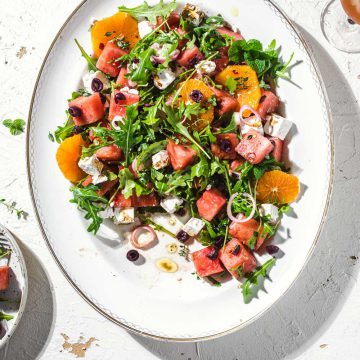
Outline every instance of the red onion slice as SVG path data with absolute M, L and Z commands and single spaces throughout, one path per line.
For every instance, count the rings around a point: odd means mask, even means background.
M 262 120 L 260 114 L 254 109 L 251 106 L 247 105 L 243 105 L 241 108 L 239 113 L 240 121 L 241 122 L 249 126 L 256 127 L 260 127 L 258 126 L 262 125 Z M 246 111 L 249 111 L 255 115 L 247 118 L 245 118 L 243 117 L 243 113 Z
M 151 244 L 157 239 L 157 236 L 155 232 L 152 227 L 148 226 L 139 226 L 132 232 L 130 241 L 133 246 L 140 249 L 148 247 Z M 147 233 L 149 234 L 142 236 L 146 239 L 141 239 L 141 241 L 140 242 L 140 237 L 142 233 Z
M 243 193 L 242 196 L 247 198 L 251 201 L 252 205 L 252 210 L 248 217 L 245 218 L 242 214 L 239 214 L 236 218 L 232 213 L 231 207 L 234 200 L 238 195 L 238 193 L 235 193 L 230 196 L 227 206 L 227 214 L 230 220 L 237 223 L 243 223 L 248 221 L 252 219 L 255 213 L 256 207 L 256 202 L 255 200 L 251 195 L 247 193 Z

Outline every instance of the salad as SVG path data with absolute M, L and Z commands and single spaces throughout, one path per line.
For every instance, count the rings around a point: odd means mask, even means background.
M 275 256 L 262 264 L 254 254 L 267 252 L 272 255 L 280 249 L 270 242 L 280 224 L 282 215 L 299 195 L 299 181 L 282 162 L 284 141 L 292 126 L 292 122 L 277 113 L 280 101 L 275 92 L 279 78 L 288 79 L 288 69 L 292 56 L 286 63 L 281 59 L 275 39 L 266 47 L 257 39 L 246 39 L 220 15 L 209 16 L 197 6 L 187 4 L 181 8 L 176 2 L 165 3 L 161 1 L 151 8 L 147 3 L 131 8 L 120 6 L 117 13 L 110 17 L 93 22 L 90 31 L 93 49 L 91 57 L 75 39 L 80 52 L 87 62 L 88 70 L 83 77 L 83 86 L 72 93 L 68 103 L 66 123 L 48 136 L 60 144 L 56 156 L 59 167 L 66 178 L 72 182 L 72 200 L 83 213 L 89 224 L 88 231 L 97 234 L 105 219 L 112 219 L 119 227 L 130 224 L 134 226 L 130 241 L 133 248 L 126 254 L 129 261 L 138 261 L 140 248 L 144 257 L 157 240 L 157 231 L 163 231 L 175 238 L 169 253 L 181 249 L 180 254 L 192 261 L 198 277 L 210 280 L 212 284 L 219 285 L 225 273 L 241 281 L 244 298 L 249 295 L 259 276 L 266 276 L 268 270 L 276 261 Z M 154 221 L 153 214 L 161 212 L 180 218 L 183 224 L 177 234 Z M 156 264 L 162 271 L 175 272 L 179 266 L 171 258 L 161 258 Z M 190 253 L 187 244 L 195 241 L 202 245 L 201 249 Z

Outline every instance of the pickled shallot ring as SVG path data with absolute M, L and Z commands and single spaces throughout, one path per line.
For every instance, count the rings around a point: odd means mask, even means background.
M 155 232 L 152 227 L 148 226 L 139 226 L 132 232 L 130 241 L 133 246 L 140 249 L 145 248 L 155 241 L 157 238 L 157 236 Z M 142 232 L 143 233 L 145 232 L 149 233 L 149 237 L 148 235 L 143 241 L 139 242 L 139 238 Z
M 243 105 L 240 110 L 239 114 L 240 118 L 240 121 L 249 126 L 253 127 L 257 127 L 261 126 L 262 122 L 262 120 L 260 114 L 254 109 L 251 106 L 247 105 Z M 245 118 L 244 119 L 243 114 L 245 111 L 249 111 L 254 114 L 254 117 L 249 118 Z M 247 121 L 250 119 L 253 120 L 254 118 L 255 116 L 255 121 L 250 121 L 252 122 Z
M 227 206 L 227 214 L 230 220 L 237 223 L 244 223 L 252 219 L 255 213 L 256 209 L 256 202 L 254 198 L 251 195 L 247 193 L 243 193 L 242 196 L 247 198 L 251 201 L 252 205 L 252 210 L 248 217 L 244 218 L 242 214 L 239 214 L 236 218 L 232 213 L 231 207 L 234 200 L 238 195 L 238 193 L 235 193 L 230 196 Z

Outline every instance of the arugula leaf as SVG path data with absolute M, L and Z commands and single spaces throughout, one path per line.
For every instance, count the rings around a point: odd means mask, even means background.
M 67 112 L 67 119 L 64 125 L 60 126 L 58 126 L 54 133 L 54 135 L 52 138 L 53 140 L 54 136 L 56 141 L 58 143 L 60 143 L 70 136 L 72 135 L 75 125 L 73 124 L 71 124 L 71 117 Z
M 244 302 L 247 303 L 249 299 L 249 296 L 252 295 L 253 291 L 258 285 L 258 280 L 260 276 L 265 277 L 263 278 L 267 277 L 267 271 L 276 263 L 276 259 L 272 258 L 264 263 L 264 264 L 256 269 L 256 271 L 252 272 L 251 273 L 246 275 L 247 279 L 241 286 Z
M 157 24 L 157 16 L 162 16 L 165 18 L 167 18 L 171 12 L 175 10 L 177 6 L 177 4 L 175 0 L 165 5 L 163 0 L 159 0 L 161 1 L 155 6 L 149 6 L 145 0 L 143 4 L 136 7 L 130 8 L 123 6 L 118 7 L 119 12 L 124 12 L 130 14 L 138 20 L 142 17 L 146 17 L 152 24 Z
M 93 58 L 88 55 L 84 49 L 80 44 L 77 39 L 74 39 L 76 44 L 78 47 L 82 55 L 85 59 L 87 61 L 89 70 L 98 71 L 97 67 L 96 66 L 96 62 Z
M 0 321 L 3 320 L 8 321 L 13 319 L 14 317 L 12 315 L 6 314 L 2 312 L 0 312 Z
M 11 135 L 19 135 L 24 132 L 24 128 L 25 122 L 23 119 L 17 119 L 13 120 L 9 119 L 6 119 L 1 123 L 10 130 Z
M 143 150 L 137 158 L 136 165 L 137 163 L 137 169 L 141 169 L 141 165 L 145 165 L 148 160 L 156 153 L 162 150 L 166 147 L 167 143 L 167 141 L 166 140 L 162 140 L 151 144 L 145 149 Z
M 125 157 L 125 166 L 128 166 L 130 162 L 129 159 L 129 153 L 134 142 L 134 137 L 133 137 L 135 129 L 133 125 L 134 122 L 138 115 L 137 104 L 135 104 L 127 107 L 126 111 L 126 115 L 125 124 L 121 127 L 123 132 L 125 136 L 122 139 L 121 144 L 119 144 L 124 153 Z
M 155 69 L 153 64 L 150 60 L 151 56 L 155 54 L 155 50 L 152 48 L 148 48 L 147 50 L 139 54 L 139 61 L 140 61 L 136 66 L 134 70 L 130 72 L 130 76 L 131 80 L 139 84 L 140 85 L 146 85 L 148 82 L 153 70 Z

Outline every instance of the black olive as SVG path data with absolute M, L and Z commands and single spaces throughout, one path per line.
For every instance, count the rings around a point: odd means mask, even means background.
M 95 92 L 99 92 L 103 90 L 103 82 L 99 79 L 98 78 L 94 78 L 92 81 L 91 85 L 91 89 Z
M 183 208 L 180 208 L 174 213 L 179 216 L 183 216 L 187 213 L 186 212 L 185 208 L 181 207 Z
M 188 63 L 189 63 L 189 65 L 193 67 L 199 63 L 200 59 L 196 56 L 195 56 L 191 59 L 190 59 Z
M 75 106 L 70 106 L 68 110 L 69 114 L 73 117 L 80 117 L 82 113 L 82 111 L 79 107 Z
M 126 255 L 127 259 L 132 262 L 134 262 L 139 259 L 140 254 L 139 253 L 137 250 L 129 250 Z
M 238 255 L 241 249 L 240 245 L 236 245 L 234 249 L 232 250 L 232 254 L 236 256 Z
M 218 249 L 214 248 L 212 248 L 211 252 L 205 256 L 207 257 L 211 260 L 213 260 L 213 261 L 217 259 L 218 255 Z
M 259 103 L 261 103 L 266 99 L 266 95 L 262 95 L 259 101 Z
M 278 246 L 274 245 L 268 245 L 267 247 L 266 245 L 266 250 L 268 253 L 268 254 L 272 255 L 276 253 L 280 250 Z
M 141 61 L 137 58 L 134 58 L 132 62 L 134 63 L 132 64 L 139 64 L 140 62 Z
M 119 92 L 115 95 L 114 100 L 115 98 L 115 102 L 117 105 L 119 101 L 123 101 L 126 100 L 126 97 L 124 93 L 120 92 Z
M 189 96 L 191 99 L 197 103 L 199 103 L 203 100 L 204 96 L 201 91 L 197 90 L 192 90 Z
M 349 24 L 354 25 L 356 24 L 355 21 L 354 21 L 350 18 L 347 19 L 347 20 Z
M 232 145 L 230 141 L 231 140 L 225 139 L 221 139 L 219 140 L 220 150 L 226 153 L 228 153 L 232 151 Z
M 176 236 L 179 241 L 181 242 L 185 242 L 189 239 L 189 235 L 183 230 L 180 230 L 177 234 Z
M 73 133 L 74 134 L 81 134 L 85 129 L 83 127 L 79 126 L 74 126 Z
M 106 100 L 106 96 L 104 94 L 100 93 L 99 93 L 102 104 L 105 104 Z
M 222 238 L 218 238 L 215 242 L 214 246 L 219 249 L 219 248 L 223 247 L 224 243 L 224 239 Z

